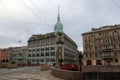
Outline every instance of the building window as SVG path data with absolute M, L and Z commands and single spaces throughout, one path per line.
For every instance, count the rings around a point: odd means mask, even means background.
M 92 53 L 89 53 L 89 57 L 92 58 Z
M 86 53 L 86 57 L 88 57 L 88 53 Z
M 92 65 L 92 61 L 88 59 L 86 62 L 86 65 Z
M 34 52 L 36 50 L 34 49 L 31 51 Z
M 35 60 L 32 60 L 32 62 L 35 62 Z
M 22 55 L 20 52 L 19 54 L 20 58 Z
M 114 45 L 114 49 L 116 49 L 116 45 Z
M 117 52 L 115 52 L 115 56 L 117 56 Z
M 55 52 L 51 52 L 51 56 L 55 56 Z
M 50 44 L 53 46 L 56 44 L 52 43 Z
M 42 48 L 41 51 L 44 51 L 44 48 Z
M 28 52 L 31 52 L 31 50 L 28 50 Z
M 16 57 L 16 54 L 11 55 L 14 57 Z
M 58 41 L 61 42 L 63 40 L 60 38 L 58 38 Z
M 46 53 L 45 56 L 49 56 L 49 53 Z
M 28 57 L 31 57 L 31 54 L 28 54 Z
M 40 49 L 37 49 L 37 51 L 40 51 Z
M 50 50 L 48 49 L 50 48 L 46 48 L 46 51 Z
M 32 54 L 32 57 L 35 57 L 35 54 Z
M 39 53 L 37 53 L 36 55 L 38 58 L 39 54 Z
M 51 50 L 55 50 L 55 47 L 51 47 Z
M 41 56 L 44 56 L 44 53 L 41 53 Z
M 101 35 L 101 32 L 98 34 Z
M 41 62 L 44 62 L 44 60 L 41 60 Z
M 118 63 L 118 59 L 115 59 L 115 62 Z
M 49 62 L 49 60 L 46 60 L 46 62 Z
M 62 34 L 60 33 L 57 35 L 62 36 Z

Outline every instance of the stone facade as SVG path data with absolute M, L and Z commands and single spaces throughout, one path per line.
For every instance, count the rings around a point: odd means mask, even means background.
M 115 25 L 111 26 L 105 26 L 98 28 L 92 28 L 91 32 L 87 32 L 82 34 L 83 38 L 83 42 L 84 58 L 84 64 L 87 65 L 120 65 L 120 25 Z
M 11 48 L 4 48 L 6 49 L 1 49 L 0 56 L 1 59 L 0 59 L 2 63 L 10 63 L 12 59 L 12 52 Z
M 27 47 L 25 46 L 21 46 L 23 47 L 17 47 L 13 48 L 12 55 L 12 63 L 15 64 L 26 64 L 26 59 L 27 51 Z
M 49 33 L 42 35 L 43 34 L 33 35 L 33 36 L 29 38 L 28 43 L 28 51 L 27 55 L 28 63 L 31 64 L 48 64 L 53 65 L 55 62 L 56 61 L 60 60 L 59 61 L 59 62 L 66 63 L 74 63 L 76 62 L 75 59 L 77 56 L 77 46 L 75 42 L 64 33 L 60 32 L 51 32 L 53 33 Z M 57 56 L 57 60 L 56 58 Z M 61 53 L 58 53 L 59 52 Z

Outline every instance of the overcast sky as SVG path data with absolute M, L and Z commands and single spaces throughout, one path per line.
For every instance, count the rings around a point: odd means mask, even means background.
M 27 45 L 27 41 L 30 36 L 34 34 L 43 34 L 51 32 L 53 32 L 54 28 L 55 23 L 56 25 L 57 17 L 57 6 L 59 3 L 60 7 L 60 11 L 61 21 L 63 24 L 64 28 L 64 32 L 69 36 L 77 43 L 79 51 L 80 50 L 82 50 L 82 38 L 81 34 L 85 32 L 87 32 L 91 30 L 91 28 L 98 28 L 102 26 L 109 25 L 120 24 L 120 0 L 0 0 L 0 48 L 2 48 L 14 46 L 18 46 Z

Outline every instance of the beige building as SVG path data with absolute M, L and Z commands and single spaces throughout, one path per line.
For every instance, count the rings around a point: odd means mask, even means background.
M 84 57 L 84 65 L 98 65 L 96 64 L 101 65 L 120 65 L 120 25 L 115 25 L 111 26 L 105 26 L 98 28 L 92 28 L 91 32 L 87 32 L 82 34 L 83 39 L 83 43 Z
M 12 50 L 12 63 L 17 64 L 26 64 L 27 59 L 26 61 L 27 49 L 27 47 L 25 46 L 21 46 L 23 47 L 14 47 Z

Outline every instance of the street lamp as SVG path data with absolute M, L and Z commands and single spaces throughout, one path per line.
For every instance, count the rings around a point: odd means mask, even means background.
M 78 70 L 81 71 L 82 71 L 82 67 L 83 63 L 82 61 L 83 57 L 82 52 L 78 52 L 77 60 L 78 62 Z

